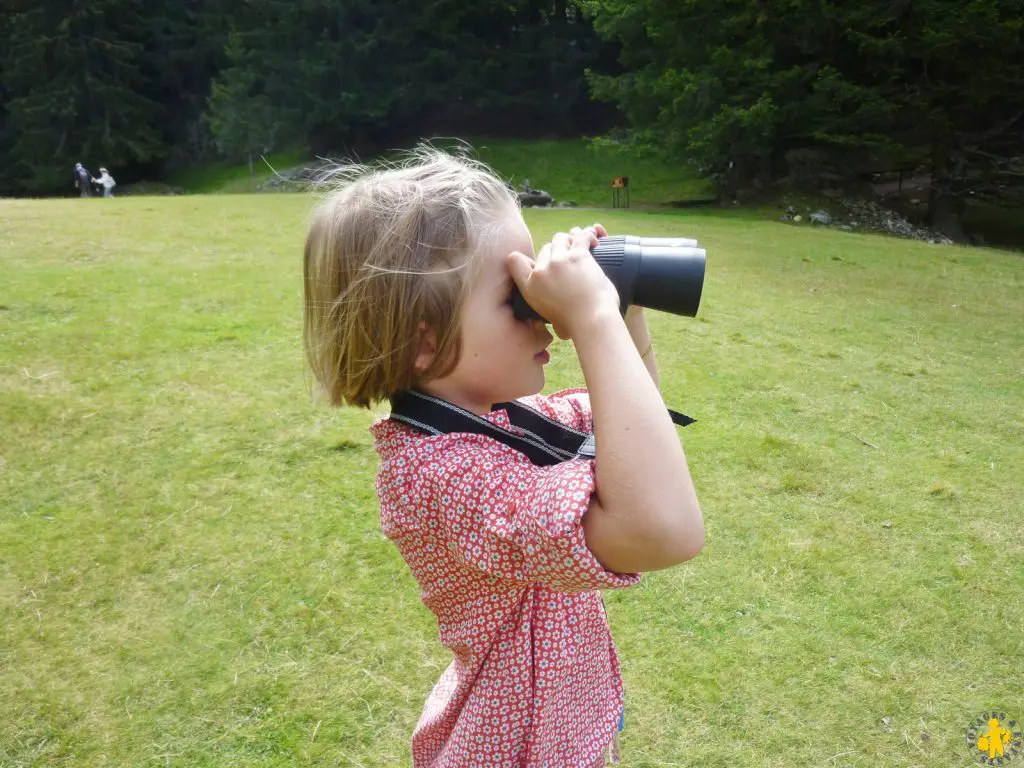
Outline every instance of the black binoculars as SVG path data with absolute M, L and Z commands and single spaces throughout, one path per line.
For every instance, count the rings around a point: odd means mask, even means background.
M 595 260 L 616 287 L 620 300 L 620 308 L 623 314 L 628 306 L 635 305 L 679 315 L 694 317 L 697 313 L 702 292 L 706 260 L 706 251 L 698 247 L 697 240 L 682 238 L 653 238 L 629 236 L 608 236 L 599 239 L 591 251 Z M 517 287 L 513 291 L 512 305 L 515 316 L 521 320 L 544 319 L 527 303 Z

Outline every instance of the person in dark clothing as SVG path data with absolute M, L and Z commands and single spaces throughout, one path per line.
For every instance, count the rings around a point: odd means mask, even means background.
M 80 197 L 92 197 L 92 192 L 91 182 L 92 178 L 91 173 L 80 163 L 76 163 L 74 171 L 75 177 L 75 186 L 80 190 Z

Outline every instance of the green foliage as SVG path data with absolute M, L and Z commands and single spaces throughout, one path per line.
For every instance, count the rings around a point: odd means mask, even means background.
M 837 7 L 807 2 L 764 3 L 692 1 L 670 4 L 648 1 L 595 0 L 583 3 L 601 35 L 620 40 L 628 73 L 615 77 L 593 75 L 591 81 L 598 96 L 615 99 L 633 122 L 635 139 L 680 157 L 692 158 L 706 173 L 723 180 L 731 168 L 743 179 L 773 176 L 781 153 L 792 147 L 818 142 L 862 147 L 886 143 L 888 111 L 883 100 L 840 68 L 843 22 Z
M 229 62 L 245 58 L 244 85 L 258 86 L 275 108 L 291 116 L 285 119 L 293 138 L 306 142 L 319 152 L 341 147 L 384 148 L 384 142 L 418 135 L 412 128 L 455 127 L 463 134 L 473 124 L 522 132 L 536 129 L 525 123 L 511 123 L 508 116 L 519 112 L 538 115 L 543 129 L 553 134 L 583 125 L 577 112 L 588 100 L 582 72 L 586 66 L 599 66 L 602 46 L 574 8 L 561 1 L 526 0 L 469 4 L 447 0 L 374 3 L 367 0 L 314 0 L 300 4 L 278 0 L 258 0 L 232 15 L 238 32 L 226 57 Z
M 932 224 L 954 237 L 962 237 L 961 218 L 968 198 L 1024 201 L 1024 168 L 1018 159 L 1024 149 L 1024 108 L 1018 95 L 1024 90 L 1024 16 L 1019 0 L 924 0 L 910 4 L 858 4 L 850 8 L 850 41 L 858 55 L 863 75 L 894 108 L 897 118 L 891 131 L 906 145 L 927 148 L 932 179 L 929 216 Z
M 586 0 L 582 3 L 600 35 L 621 42 L 626 73 L 615 76 L 591 75 L 596 96 L 615 100 L 632 121 L 634 141 L 692 160 L 726 186 L 756 179 L 766 182 L 785 172 L 785 153 L 792 148 L 816 146 L 906 154 L 925 147 L 939 195 L 963 196 L 969 185 L 951 188 L 953 175 L 965 180 L 988 160 L 1011 157 L 1024 146 L 1020 100 L 1012 97 L 1024 90 L 1024 23 L 1019 0 L 929 0 L 897 4 L 882 0 L 854 3 L 771 0 L 763 2 L 692 0 L 667 4 L 658 0 Z
M 269 148 L 310 147 L 317 155 L 347 151 L 370 155 L 427 135 L 484 135 L 523 139 L 589 135 L 616 129 L 625 115 L 635 147 L 671 162 L 688 163 L 730 195 L 754 183 L 766 184 L 790 172 L 790 152 L 826 152 L 846 176 L 912 158 L 927 158 L 932 177 L 932 222 L 951 230 L 968 199 L 1024 202 L 1024 112 L 1016 95 L 1024 91 L 1024 27 L 1019 0 L 870 0 L 857 4 L 803 0 L 482 0 L 473 4 L 454 0 L 194 0 L 9 1 L 0 23 L 0 194 L 72 192 L 67 173 L 74 161 L 110 165 L 124 184 L 214 159 L 232 162 Z
M 269 152 L 281 136 L 285 123 L 283 110 L 277 109 L 266 90 L 262 77 L 256 69 L 252 54 L 245 50 L 237 33 L 231 33 L 225 53 L 227 64 L 212 84 L 208 111 L 206 117 L 214 141 L 221 155 L 228 159 L 247 158 L 252 172 L 252 155 Z
M 68 189 L 68 163 L 108 164 L 124 182 L 213 158 L 230 161 L 270 147 L 308 146 L 318 153 L 352 149 L 366 155 L 423 135 L 480 133 L 521 137 L 575 135 L 613 124 L 614 109 L 591 103 L 583 70 L 614 71 L 617 46 L 600 41 L 574 5 L 566 0 L 491 0 L 470 4 L 449 0 L 377 2 L 366 0 L 198 0 L 194 2 L 118 0 L 32 2 L 11 0 L 11 12 L 0 19 L 0 117 L 0 192 L 55 192 Z
M 150 171 L 186 156 L 194 161 L 204 156 L 209 144 L 200 120 L 211 74 L 224 41 L 214 13 L 203 13 L 219 5 L 213 0 L 182 4 L 173 0 L 97 0 L 85 4 L 71 0 L 54 0 L 44 3 L 10 0 L 0 23 L 0 113 L 8 113 L 0 131 L 0 193 L 20 192 L 49 193 L 71 191 L 70 168 L 78 160 L 92 169 L 107 164 L 123 183 L 139 170 Z
M 156 126 L 161 107 L 145 94 L 153 79 L 144 70 L 144 30 L 141 20 L 144 4 L 141 0 L 95 0 L 87 4 L 71 4 L 61 11 L 29 0 L 13 0 L 6 30 L 10 44 L 3 62 L 3 81 L 7 94 L 8 131 L 12 134 L 9 160 L 25 190 L 40 191 L 71 187 L 73 163 L 82 159 L 92 166 L 150 162 L 159 156 L 161 145 Z

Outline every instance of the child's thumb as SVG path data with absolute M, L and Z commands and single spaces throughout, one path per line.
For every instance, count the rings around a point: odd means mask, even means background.
M 534 265 L 534 261 L 522 253 L 517 251 L 512 251 L 508 256 L 507 262 L 509 270 L 514 281 L 520 289 L 525 285 L 529 278 Z

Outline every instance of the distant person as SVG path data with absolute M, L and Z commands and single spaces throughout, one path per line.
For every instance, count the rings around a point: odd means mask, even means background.
M 91 183 L 93 180 L 90 172 L 80 163 L 76 163 L 74 171 L 75 185 L 80 191 L 80 197 L 92 197 L 92 192 Z
M 98 178 L 92 179 L 92 183 L 99 184 L 103 189 L 103 196 L 106 198 L 113 198 L 112 188 L 116 186 L 116 182 L 105 167 L 100 167 L 100 177 Z
M 597 768 L 618 760 L 618 733 L 623 723 L 624 692 L 619 663 L 599 591 L 637 585 L 641 573 L 669 567 L 694 557 L 703 545 L 704 525 L 682 448 L 658 389 L 650 336 L 641 308 L 620 314 L 618 293 L 589 251 L 606 232 L 600 225 L 558 234 L 536 254 L 514 192 L 481 163 L 424 149 L 405 162 L 379 170 L 353 169 L 314 213 L 305 245 L 304 320 L 306 355 L 319 386 L 332 403 L 367 407 L 391 399 L 393 413 L 370 427 L 381 462 L 376 482 L 383 533 L 396 545 L 421 587 L 422 600 L 438 619 L 440 639 L 454 657 L 428 698 L 412 738 L 412 767 L 489 766 Z M 517 320 L 510 301 L 515 286 L 562 338 L 572 338 L 588 387 L 541 395 L 552 337 L 542 321 Z M 597 426 L 594 452 L 566 448 L 588 437 Z M 537 461 L 512 444 L 543 449 L 553 461 Z

